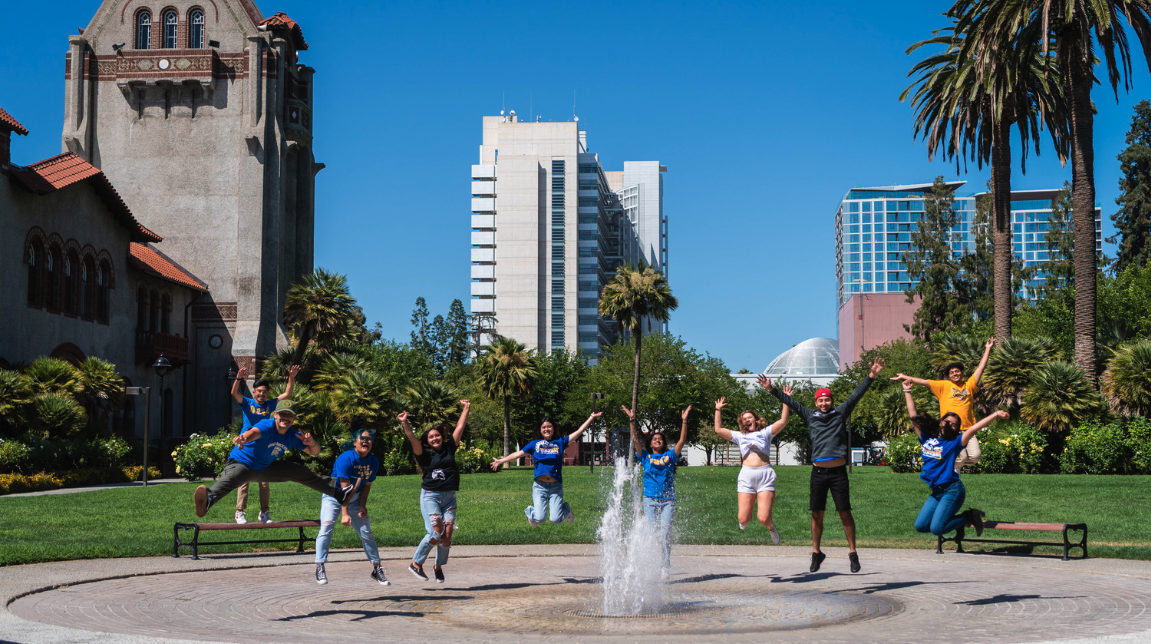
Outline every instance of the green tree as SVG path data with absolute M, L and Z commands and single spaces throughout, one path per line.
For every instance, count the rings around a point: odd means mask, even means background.
M 996 407 L 1006 407 L 1017 408 L 1021 405 L 1023 395 L 1030 383 L 1033 375 L 1042 365 L 1049 361 L 1059 359 L 1060 355 L 1055 345 L 1050 339 L 1042 337 L 1030 338 L 1016 336 L 1006 341 L 999 342 L 989 358 L 988 363 L 976 395 L 979 400 L 986 401 L 986 411 Z
M 1112 410 L 1125 416 L 1151 417 L 1151 340 L 1143 340 L 1131 344 L 1117 351 L 1103 375 L 1101 389 Z
M 81 386 L 76 368 L 64 360 L 48 357 L 39 357 L 28 364 L 23 373 L 31 393 L 37 395 L 48 393 L 60 395 L 71 398 L 78 394 Z
M 1126 136 L 1127 147 L 1118 155 L 1122 177 L 1119 182 L 1120 194 L 1115 200 L 1120 209 L 1110 217 L 1118 232 L 1106 241 L 1118 244 L 1115 271 L 1123 271 L 1129 266 L 1146 264 L 1151 258 L 1151 102 L 1145 99 L 1136 105 L 1130 128 Z
M 357 369 L 348 373 L 343 380 L 333 387 L 327 394 L 331 410 L 340 423 L 350 428 L 367 427 L 381 427 L 391 423 L 395 411 L 394 396 L 394 389 L 390 387 L 387 379 L 377 372 L 365 369 Z
M 913 324 L 904 328 L 931 346 L 933 334 L 968 324 L 973 316 L 969 288 L 959 262 L 951 249 L 952 231 L 958 222 L 952 192 L 941 176 L 936 178 L 930 193 L 925 195 L 923 216 L 918 223 L 917 229 L 911 233 L 911 250 L 904 255 L 910 279 L 919 281 L 907 293 L 907 302 L 912 303 L 918 295 L 921 303 L 915 314 Z
M 120 407 L 124 392 L 124 382 L 115 365 L 96 357 L 88 357 L 76 367 L 79 384 L 77 399 L 84 408 L 93 429 L 102 423 L 106 424 L 112 412 Z
M 290 333 L 301 343 L 309 337 L 319 352 L 327 352 L 340 342 L 345 340 L 353 330 L 355 300 L 350 294 L 345 276 L 317 268 L 312 274 L 306 275 L 289 289 L 286 295 L 284 313 L 284 322 Z M 302 356 L 302 347 L 297 347 L 297 355 Z
M 410 335 L 410 342 L 411 346 L 423 352 L 434 360 L 434 348 L 431 328 L 428 322 L 429 311 L 424 298 L 421 296 L 416 298 L 416 307 L 413 311 L 411 321 L 413 328 Z
M 26 406 L 31 402 L 33 395 L 27 379 L 18 371 L 5 369 L 0 369 L 0 434 L 13 438 L 17 437 L 18 429 L 23 425 Z
M 1071 217 L 1072 202 L 1070 184 L 1066 182 L 1058 196 L 1052 200 L 1052 212 L 1048 222 L 1044 240 L 1049 260 L 1041 266 L 1045 278 L 1039 290 L 1039 298 L 1054 297 L 1059 289 L 1065 286 L 1074 284 L 1073 245 L 1074 241 Z
M 478 376 L 480 385 L 488 397 L 503 401 L 504 417 L 503 456 L 510 454 L 510 442 L 511 408 L 513 398 L 529 395 L 539 374 L 536 355 L 522 344 L 511 338 L 497 336 L 490 345 L 486 347 L 480 362 Z
M 1064 432 L 1099 413 L 1102 407 L 1099 395 L 1086 379 L 1083 371 L 1076 366 L 1059 360 L 1052 360 L 1042 364 L 1034 371 L 1022 400 L 1020 415 L 1023 420 L 1039 430 L 1055 432 Z
M 444 382 L 432 380 L 421 380 L 406 389 L 401 396 L 401 405 L 421 427 L 429 427 L 438 423 L 448 423 L 453 418 L 458 418 L 461 411 L 460 398 L 458 392 Z
M 460 299 L 454 299 L 451 303 L 446 321 L 446 341 L 445 345 L 446 361 L 449 369 L 464 364 L 468 358 L 469 336 L 470 332 L 469 317 Z
M 620 267 L 601 293 L 599 309 L 601 315 L 616 321 L 621 333 L 629 333 L 634 341 L 635 355 L 631 408 L 639 421 L 638 396 L 643 335 L 645 322 L 667 323 L 672 311 L 678 308 L 678 300 L 672 293 L 665 276 L 650 267 L 645 267 L 642 262 L 637 269 L 627 264 Z M 629 448 L 629 466 L 634 464 L 634 451 Z

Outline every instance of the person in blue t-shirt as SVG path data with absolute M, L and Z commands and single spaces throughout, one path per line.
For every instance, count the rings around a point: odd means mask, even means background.
M 275 398 L 269 399 L 269 386 L 267 380 L 259 379 L 254 382 L 252 388 L 253 397 L 249 398 L 240 394 L 240 384 L 246 380 L 247 368 L 239 368 L 232 386 L 231 394 L 234 400 L 240 405 L 243 422 L 241 432 L 246 431 L 260 421 L 271 417 L 275 406 L 279 400 L 290 399 L 294 386 L 294 381 L 300 369 L 300 365 L 292 365 L 289 370 L 288 380 L 284 392 Z M 270 515 L 270 484 L 266 482 L 258 483 L 260 506 L 259 522 L 264 523 L 273 521 Z M 246 512 L 249 487 L 246 483 L 237 488 L 237 501 L 235 517 L 236 524 L 247 524 Z
M 340 489 L 334 479 L 319 476 L 302 464 L 276 460 L 280 455 L 291 449 L 299 449 L 310 455 L 319 455 L 321 448 L 310 433 L 302 433 L 292 429 L 296 416 L 292 400 L 279 400 L 271 418 L 263 420 L 233 439 L 235 446 L 230 453 L 222 471 L 211 488 L 201 485 L 194 491 L 195 514 L 203 518 L 209 509 L 234 489 L 247 482 L 277 482 L 294 481 L 327 495 L 334 496 L 344 505 L 355 494 L 360 484 L 359 480 L 349 488 Z
M 569 435 L 556 438 L 554 425 L 549 419 L 545 419 L 538 429 L 536 438 L 527 444 L 523 449 L 502 458 L 493 460 L 491 464 L 493 471 L 498 470 L 503 464 L 520 458 L 526 455 L 532 456 L 535 470 L 532 491 L 533 505 L 526 507 L 524 511 L 531 527 L 535 527 L 547 520 L 557 524 L 563 521 L 574 522 L 574 517 L 569 504 L 563 500 L 562 469 L 563 463 L 563 454 L 571 441 L 578 441 L 584 432 L 603 412 L 595 412 L 574 432 Z
M 687 420 L 691 410 L 690 404 L 681 414 L 682 425 L 678 440 L 673 450 L 668 450 L 666 437 L 659 431 L 653 432 L 648 438 L 648 446 L 645 450 L 635 429 L 634 411 L 623 405 L 623 410 L 628 417 L 633 443 L 637 458 L 643 469 L 643 507 L 645 515 L 650 522 L 659 528 L 663 554 L 662 573 L 665 578 L 670 568 L 670 530 L 676 505 L 674 479 L 677 464 L 687 437 Z
M 922 472 L 920 477 L 932 490 L 915 521 L 915 529 L 922 533 L 929 532 L 939 537 L 966 525 L 974 526 L 978 536 L 983 532 L 982 511 L 972 508 L 957 514 L 965 499 L 965 488 L 954 466 L 956 456 L 977 432 L 999 418 L 1009 418 L 1008 412 L 999 410 L 975 423 L 960 433 L 961 420 L 955 412 L 947 412 L 938 421 L 928 415 L 918 415 L 911 392 L 912 383 L 905 381 L 903 387 L 907 408 L 922 451 Z
M 342 453 L 335 461 L 331 477 L 337 481 L 341 489 L 353 486 L 356 480 L 362 481 L 360 489 L 343 506 L 331 496 L 323 495 L 320 519 L 321 527 L 316 539 L 316 579 L 319 584 L 327 584 L 325 566 L 337 515 L 342 525 L 351 526 L 357 531 L 366 554 L 373 567 L 371 578 L 386 586 L 391 584 L 385 576 L 367 512 L 367 502 L 372 483 L 376 477 L 380 463 L 371 452 L 374 440 L 375 430 L 363 429 L 352 432 L 352 448 Z

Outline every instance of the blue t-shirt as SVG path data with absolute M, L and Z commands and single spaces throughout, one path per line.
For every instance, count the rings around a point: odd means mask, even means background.
M 562 476 L 563 454 L 569 443 L 569 436 L 565 436 L 549 441 L 540 439 L 529 442 L 523 449 L 524 453 L 532 456 L 535 469 L 534 474 L 535 478 L 545 475 L 550 475 L 558 482 L 562 482 Z
M 919 438 L 922 451 L 922 472 L 920 478 L 929 485 L 935 487 L 947 486 L 960 479 L 954 468 L 954 462 L 959 452 L 963 449 L 961 434 L 951 440 L 947 440 L 939 437 Z
M 243 447 L 234 447 L 228 456 L 228 460 L 234 460 L 246 466 L 252 470 L 264 470 L 282 454 L 291 449 L 302 449 L 306 446 L 297 435 L 297 429 L 291 428 L 284 434 L 280 434 L 276 429 L 274 419 L 266 419 L 256 423 L 253 427 L 261 432 L 261 436 L 256 440 L 245 443 Z
M 374 481 L 380 464 L 377 458 L 371 453 L 361 459 L 353 448 L 341 454 L 335 461 L 332 473 L 332 478 L 341 478 L 353 483 L 358 478 L 363 479 L 363 483 L 370 483 Z
M 277 399 L 273 398 L 266 401 L 262 404 L 258 402 L 253 398 L 244 397 L 241 407 L 243 419 L 243 426 L 241 431 L 246 431 L 262 420 L 271 418 Z
M 675 499 L 674 477 L 678 459 L 674 449 L 668 449 L 658 454 L 645 451 L 637 455 L 643 467 L 643 488 L 644 496 L 664 500 Z

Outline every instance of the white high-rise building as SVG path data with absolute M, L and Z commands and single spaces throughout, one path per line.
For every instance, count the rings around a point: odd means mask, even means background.
M 594 360 L 603 355 L 603 347 L 617 340 L 615 323 L 598 317 L 599 293 L 621 264 L 644 262 L 667 275 L 667 220 L 663 213 L 663 167 L 658 161 L 624 162 L 624 171 L 604 172 L 597 155 L 588 151 L 586 132 L 579 129 L 578 119 L 568 122 L 520 122 L 513 111 L 507 115 L 483 117 L 483 137 L 478 164 L 472 166 L 471 308 L 486 344 L 492 332 L 515 339 L 534 350 L 580 350 Z

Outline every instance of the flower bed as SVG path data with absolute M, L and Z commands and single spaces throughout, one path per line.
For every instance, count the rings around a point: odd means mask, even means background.
M 45 472 L 28 475 L 14 474 L 0 474 L 0 495 L 96 485 L 136 481 L 142 478 L 143 466 L 131 466 L 120 468 L 96 468 L 54 472 Z M 149 467 L 149 477 L 158 478 L 162 475 L 158 468 Z

